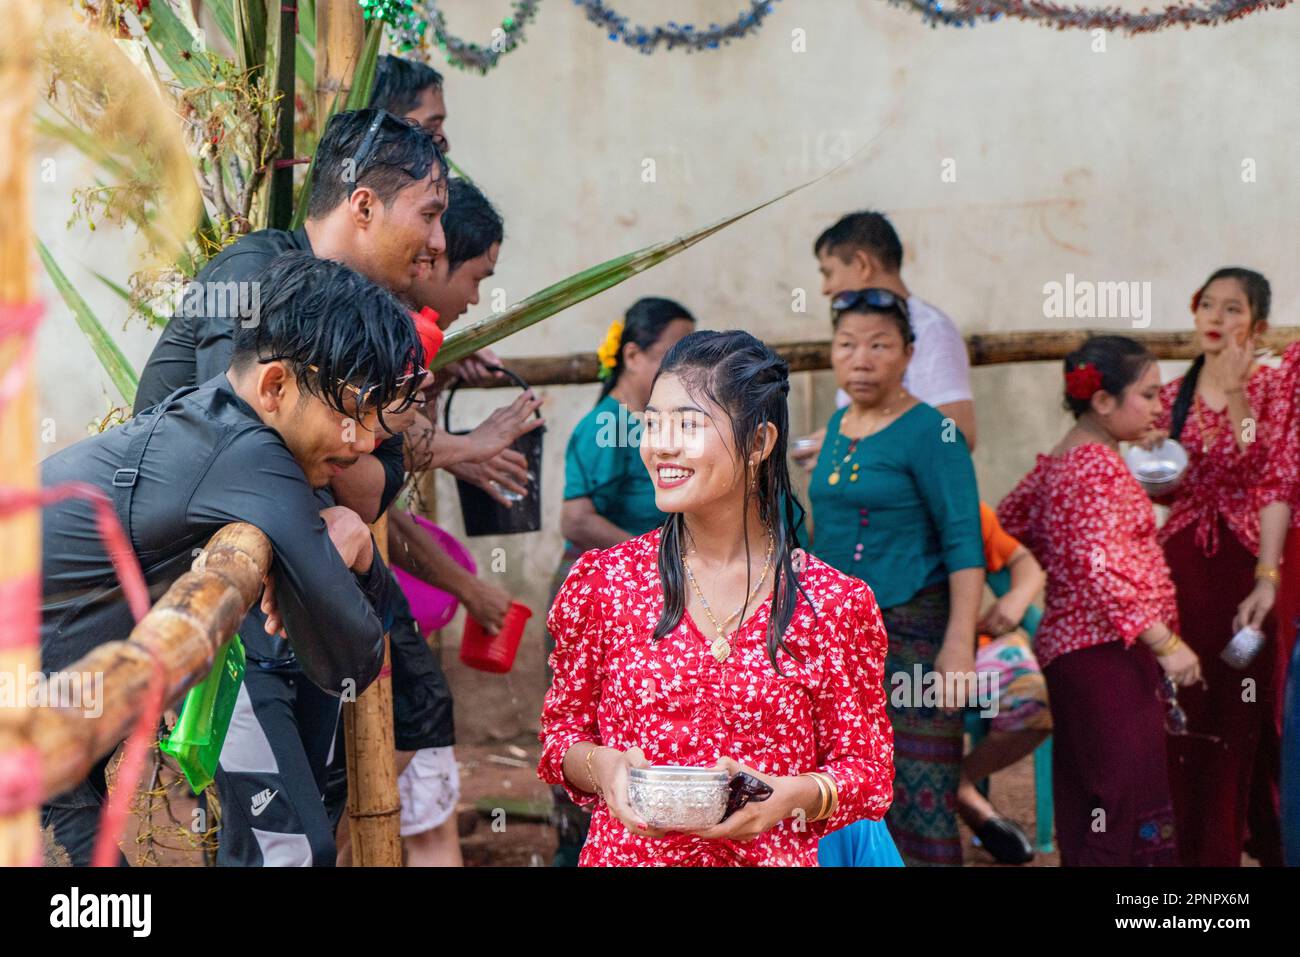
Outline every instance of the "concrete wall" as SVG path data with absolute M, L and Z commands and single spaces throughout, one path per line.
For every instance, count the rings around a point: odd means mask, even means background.
M 874 207 L 889 211 L 907 246 L 904 277 L 913 290 L 948 311 L 965 332 L 1098 326 L 1123 333 L 1135 319 L 1060 319 L 1044 316 L 1044 284 L 1067 279 L 1151 283 L 1153 329 L 1189 328 L 1188 295 L 1211 269 L 1233 261 L 1259 268 L 1274 282 L 1274 322 L 1295 324 L 1300 288 L 1294 276 L 1300 191 L 1292 171 L 1297 141 L 1291 114 L 1300 98 L 1300 10 L 1259 14 L 1234 25 L 1131 39 L 1062 33 L 1012 22 L 932 31 L 910 13 L 881 3 L 808 0 L 780 4 L 761 34 L 712 54 L 643 56 L 611 43 L 570 4 L 545 5 L 525 44 L 485 78 L 448 70 L 449 131 L 455 160 L 478 181 L 506 216 L 508 236 L 494 285 L 512 302 L 564 275 L 721 217 L 809 178 L 871 142 L 866 159 L 656 269 L 499 345 L 504 357 L 595 350 L 609 322 L 638 296 L 661 293 L 682 300 L 708 328 L 744 327 L 772 342 L 823 337 L 829 328 L 810 245 L 818 232 L 847 210 Z M 545 683 L 541 635 L 549 580 L 562 548 L 558 528 L 564 442 L 598 391 L 595 386 L 546 390 L 545 531 L 519 538 L 470 540 L 482 567 L 490 564 L 493 546 L 505 548 L 504 584 L 536 611 L 514 673 L 501 678 L 469 672 L 454 658 L 463 615 L 447 631 L 445 660 L 456 694 L 461 740 L 476 741 L 533 730 Z M 980 439 L 976 459 L 984 498 L 996 502 L 1065 428 L 1055 364 L 975 370 Z M 57 446 L 73 440 L 110 399 L 108 383 L 65 311 L 57 305 L 41 337 L 42 413 L 58 423 Z M 40 231 L 65 260 L 125 276 L 128 259 L 122 244 L 63 230 L 67 204 L 57 184 L 40 186 Z M 735 0 L 619 0 L 618 8 L 636 20 L 710 22 L 735 16 Z M 819 426 L 832 408 L 830 374 L 796 377 L 792 419 L 801 430 Z M 447 3 L 452 28 L 462 36 L 486 38 L 503 5 L 459 2 Z M 457 398 L 456 423 L 471 424 L 507 397 L 496 391 Z M 134 327 L 120 336 L 129 357 L 142 365 L 154 336 Z M 438 480 L 443 524 L 461 529 L 453 482 Z M 107 315 L 121 315 L 110 298 L 92 290 L 88 298 Z M 791 311 L 796 289 L 807 290 L 808 312 Z M 641 182 L 646 159 L 656 160 L 656 182 Z M 805 31 L 806 53 L 791 49 L 795 30 Z

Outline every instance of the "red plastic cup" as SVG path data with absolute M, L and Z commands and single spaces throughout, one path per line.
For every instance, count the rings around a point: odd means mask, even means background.
M 512 601 L 500 632 L 493 634 L 487 633 L 481 624 L 471 616 L 467 615 L 461 643 L 460 660 L 465 664 L 476 669 L 497 674 L 511 671 L 526 622 L 533 614 L 529 608 L 521 603 Z

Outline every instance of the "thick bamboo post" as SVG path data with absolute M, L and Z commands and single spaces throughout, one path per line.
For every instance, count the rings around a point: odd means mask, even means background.
M 234 523 L 215 534 L 189 571 L 177 580 L 124 641 L 106 642 L 63 670 L 58 704 L 32 710 L 31 740 L 41 757 L 42 797 L 57 795 L 84 778 L 96 761 L 110 752 L 128 735 L 143 706 L 156 659 L 164 666 L 166 705 L 174 704 L 210 670 L 216 651 L 230 638 L 259 594 L 271 560 L 271 544 L 259 529 L 244 523 Z M 88 713 L 86 703 L 94 703 L 94 713 Z
M 315 55 L 316 113 L 318 118 L 328 117 L 336 99 L 341 107 L 351 87 L 351 81 L 363 49 L 365 36 L 365 25 L 362 11 L 359 3 L 321 0 L 316 5 L 316 51 Z
M 39 6 L 23 0 L 0 0 L 0 17 L 5 25 L 0 34 L 0 91 L 0 195 L 5 211 L 5 226 L 0 232 L 0 314 L 4 327 L 0 345 L 0 381 L 28 359 L 26 343 L 35 331 L 23 332 L 20 314 L 10 310 L 31 302 L 36 290 L 31 268 L 31 223 L 32 113 L 35 95 L 36 40 Z M 14 689 L 26 689 L 25 675 L 39 671 L 39 514 L 34 508 L 10 514 L 0 513 L 0 680 Z M 0 704 L 0 866 L 33 865 L 41 863 L 39 804 L 32 791 L 39 759 L 30 738 L 34 709 L 26 707 L 26 695 L 19 692 L 12 701 Z M 0 486 L 30 493 L 37 485 L 35 369 L 30 369 L 18 389 L 0 403 Z
M 379 677 L 354 701 L 344 703 L 344 725 L 348 782 L 349 831 L 352 850 L 352 867 L 401 866 L 400 805 L 396 773 L 389 647 L 385 636 L 384 664 Z M 380 553 L 387 561 L 387 519 L 382 515 L 372 528 Z
M 401 866 L 400 809 L 396 779 L 388 647 L 385 639 L 385 658 L 381 676 L 354 701 L 344 704 L 345 747 L 349 781 L 348 808 L 354 866 Z M 316 5 L 316 102 L 318 118 L 328 116 L 335 102 L 344 103 L 365 43 L 365 24 L 360 6 L 355 3 L 321 2 Z M 381 555 L 386 556 L 386 521 L 381 517 L 374 529 Z

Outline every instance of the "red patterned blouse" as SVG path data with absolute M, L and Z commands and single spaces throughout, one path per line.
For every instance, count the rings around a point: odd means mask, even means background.
M 1253 437 L 1243 453 L 1238 449 L 1226 408 L 1215 412 L 1196 399 L 1190 408 L 1179 440 L 1189 456 L 1188 471 L 1172 495 L 1160 502 L 1170 506 L 1170 516 L 1158 534 L 1162 544 L 1191 525 L 1195 525 L 1195 540 L 1207 557 L 1218 552 L 1218 516 L 1222 516 L 1229 529 L 1252 554 L 1258 555 L 1260 542 L 1259 511 L 1269 503 L 1290 500 L 1300 469 L 1292 446 L 1290 455 L 1285 430 L 1291 414 L 1292 396 L 1286 388 L 1288 378 L 1281 369 L 1258 366 L 1247 382 L 1246 395 L 1256 421 Z M 1170 429 L 1172 410 L 1183 376 L 1163 385 L 1160 395 L 1164 409 L 1156 427 Z
M 604 550 L 587 551 L 573 566 L 550 611 L 546 625 L 557 642 L 550 661 L 555 676 L 542 708 L 540 778 L 564 786 L 579 805 L 594 806 L 589 835 L 580 857 L 580 865 L 651 865 L 688 866 L 817 865 L 817 839 L 862 818 L 882 819 L 892 800 L 893 732 L 885 713 L 883 669 L 887 638 L 874 596 L 868 586 L 809 555 L 800 579 L 818 614 L 800 597 L 785 640 L 801 661 L 779 651 L 784 676 L 776 675 L 766 650 L 766 630 L 772 603 L 770 596 L 750 615 L 731 639 L 732 655 L 721 664 L 710 654 L 710 643 L 686 614 L 676 630 L 657 642 L 650 639 L 665 604 L 656 565 L 660 534 L 658 530 Z M 656 840 L 633 835 L 596 796 L 571 787 L 563 777 L 562 760 L 570 747 L 584 740 L 623 750 L 640 746 L 651 764 L 713 767 L 724 754 L 768 776 L 790 776 L 817 769 L 833 776 L 839 789 L 839 809 L 830 819 L 797 827 L 790 818 L 750 842 L 707 840 L 683 833 Z
M 1048 574 L 1044 614 L 1035 637 L 1035 651 L 1042 666 L 1066 653 L 1119 640 L 1130 646 L 1145 629 L 1160 622 L 1178 628 L 1174 589 L 1157 537 L 1153 505 L 1117 453 L 1098 442 L 1073 447 L 1058 457 L 1039 455 L 1035 467 L 998 506 L 998 517 L 1005 530 L 1031 550 Z
M 1284 351 L 1279 371 L 1281 380 L 1280 390 L 1287 400 L 1289 414 L 1280 427 L 1283 442 L 1279 456 L 1291 465 L 1293 470 L 1300 470 L 1300 341 L 1292 344 Z M 1294 481 L 1288 496 L 1291 507 L 1291 529 L 1300 528 L 1300 475 L 1295 471 L 1288 472 L 1284 470 L 1283 475 L 1289 475 Z

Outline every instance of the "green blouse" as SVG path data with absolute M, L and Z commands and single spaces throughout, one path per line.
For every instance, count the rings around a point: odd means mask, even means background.
M 640 423 L 638 418 L 611 396 L 606 396 L 576 426 L 566 448 L 564 501 L 590 497 L 598 514 L 635 537 L 661 526 L 666 516 L 656 508 L 654 485 L 641 459 L 639 448 Z
M 920 402 L 882 430 L 858 441 L 851 454 L 849 438 L 839 434 L 844 408 L 832 415 L 810 486 L 814 531 L 813 554 L 842 572 L 866 580 L 882 609 L 904 604 L 923 588 L 943 582 L 951 572 L 984 565 L 977 484 L 972 461 L 964 436 L 933 407 Z M 831 481 L 836 463 L 840 466 L 837 479 Z

